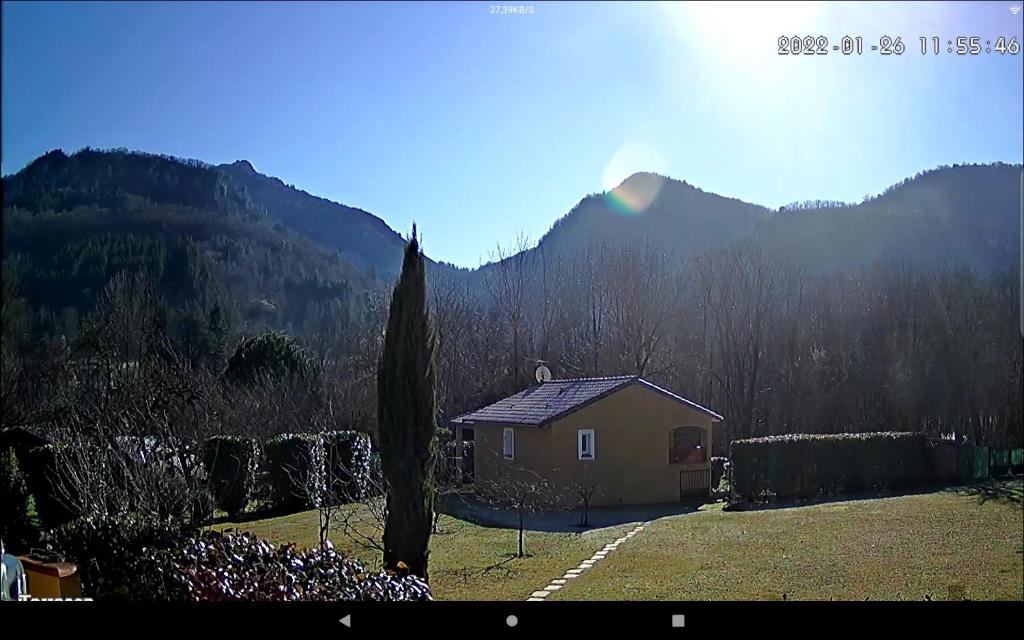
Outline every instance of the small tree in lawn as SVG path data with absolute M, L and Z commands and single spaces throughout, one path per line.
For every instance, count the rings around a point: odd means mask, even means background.
M 584 527 L 589 526 L 589 508 L 594 498 L 602 493 L 602 489 L 596 477 L 592 472 L 589 465 L 584 465 L 582 471 L 576 475 L 570 484 L 570 489 L 573 494 L 578 500 L 579 507 L 582 509 L 580 516 L 579 526 Z
M 498 509 L 511 509 L 516 513 L 518 529 L 518 557 L 525 557 L 524 541 L 525 519 L 527 514 L 557 509 L 559 505 L 559 494 L 549 480 L 531 470 L 519 467 L 506 460 L 500 460 L 496 467 L 498 471 L 493 479 L 481 483 L 482 496 Z
M 428 580 L 429 545 L 436 494 L 434 475 L 437 452 L 437 431 L 435 358 L 436 336 L 430 318 L 426 295 L 425 266 L 414 226 L 412 236 L 406 248 L 401 276 L 393 292 L 383 350 L 378 372 L 378 422 L 382 472 L 387 485 L 387 517 L 383 536 L 385 568 L 396 571 L 406 567 L 409 572 Z

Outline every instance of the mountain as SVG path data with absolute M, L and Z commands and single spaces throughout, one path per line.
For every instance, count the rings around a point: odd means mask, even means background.
M 143 268 L 154 274 L 171 304 L 202 310 L 221 300 L 247 325 L 299 330 L 327 321 L 341 309 L 352 317 L 366 314 L 366 288 L 397 276 L 405 240 L 381 219 L 365 211 L 317 197 L 257 172 L 247 160 L 220 165 L 136 152 L 83 150 L 70 155 L 57 150 L 43 155 L 16 174 L 3 178 L 4 272 L 16 274 L 38 317 L 52 329 L 61 323 L 60 316 L 89 310 L 106 281 L 119 269 Z M 610 192 L 588 195 L 554 225 L 527 254 L 564 255 L 598 244 L 643 244 L 671 250 L 678 259 L 698 251 L 714 251 L 743 238 L 759 237 L 769 248 L 816 271 L 851 270 L 882 261 L 967 265 L 985 274 L 1018 267 L 1020 256 L 1020 165 L 994 164 L 945 167 L 923 172 L 857 204 L 814 202 L 773 209 L 706 192 L 682 181 L 651 173 L 636 173 Z M 495 264 L 468 271 L 428 260 L 428 269 L 479 284 Z
M 1020 261 L 1020 196 L 1021 165 L 996 164 L 962 165 L 939 168 L 921 173 L 887 189 L 881 194 L 855 205 L 814 207 L 778 212 L 766 229 L 769 240 L 785 254 L 794 256 L 809 265 L 837 269 L 848 269 L 885 260 L 898 260 L 927 265 L 949 264 L 970 266 L 983 274 L 1018 268 Z
M 217 306 L 243 328 L 311 329 L 318 323 L 343 323 L 346 316 L 355 322 L 366 315 L 366 288 L 370 283 L 365 268 L 347 262 L 340 255 L 276 221 L 245 186 L 209 164 L 147 154 L 86 149 L 69 156 L 58 150 L 44 155 L 19 172 L 3 179 L 3 262 L 5 278 L 13 279 L 31 311 L 33 327 L 40 333 L 54 335 L 73 329 L 79 317 L 93 309 L 103 288 L 118 270 L 148 272 L 178 320 L 202 318 Z
M 685 182 L 650 173 L 636 173 L 610 192 L 587 196 L 572 210 L 554 224 L 549 232 L 538 242 L 538 247 L 550 252 L 573 251 L 595 242 L 662 244 L 683 255 L 704 248 L 720 246 L 753 233 L 757 226 L 770 218 L 771 211 L 760 206 L 705 192 Z
M 679 258 L 700 250 L 713 250 L 740 239 L 757 235 L 774 251 L 815 270 L 849 270 L 882 261 L 901 260 L 924 265 L 966 265 L 985 273 L 1018 267 L 1020 256 L 1020 228 L 1019 199 L 1021 166 L 997 163 L 986 165 L 960 165 L 923 172 L 857 204 L 814 202 L 776 210 L 703 191 L 685 182 L 651 173 L 635 173 L 610 192 L 586 196 L 545 234 L 529 253 L 569 254 L 596 244 L 623 245 L 640 243 L 670 251 Z M 495 267 L 491 264 L 482 266 L 482 273 Z
M 343 205 L 308 193 L 286 184 L 282 180 L 258 173 L 248 161 L 240 160 L 233 163 L 216 166 L 217 170 L 232 178 L 233 183 L 240 185 L 277 220 L 288 227 L 336 251 L 347 261 L 372 269 L 389 278 L 396 277 L 400 271 L 403 251 L 406 243 L 403 237 L 391 228 L 381 219 L 363 210 Z

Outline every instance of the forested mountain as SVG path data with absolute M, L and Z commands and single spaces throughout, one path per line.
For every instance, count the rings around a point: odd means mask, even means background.
M 214 309 L 242 329 L 278 328 L 302 331 L 328 319 L 357 318 L 365 313 L 367 278 L 363 270 L 347 263 L 338 254 L 275 222 L 243 186 L 208 164 L 123 151 L 101 152 L 86 149 L 69 156 L 59 151 L 50 152 L 3 181 L 3 258 L 5 283 L 27 302 L 34 334 L 53 336 L 74 333 L 79 317 L 92 310 L 98 295 L 118 271 L 143 272 L 155 283 L 178 327 L 205 325 Z
M 532 251 L 549 256 L 572 254 L 596 245 L 627 246 L 639 243 L 657 247 L 681 259 L 699 250 L 725 247 L 732 241 L 759 234 L 770 248 L 813 270 L 846 271 L 883 261 L 898 260 L 926 266 L 945 264 L 968 266 L 989 274 L 1019 264 L 1019 165 L 996 164 L 944 167 L 924 172 L 858 204 L 814 201 L 773 210 L 703 191 L 684 182 L 650 173 L 636 173 L 611 192 L 588 195 L 553 226 Z M 486 264 L 481 271 L 495 268 Z
M 379 218 L 365 211 L 315 196 L 286 184 L 282 180 L 256 172 L 248 161 L 240 160 L 233 163 L 220 165 L 216 168 L 244 187 L 269 213 L 275 220 L 337 251 L 346 260 L 372 270 L 389 279 L 397 276 L 400 269 L 402 254 L 406 243 L 403 237 Z M 428 264 L 437 265 L 428 260 Z

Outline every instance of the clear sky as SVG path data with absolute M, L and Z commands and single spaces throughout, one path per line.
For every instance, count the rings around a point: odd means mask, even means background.
M 946 40 L 975 35 L 984 40 L 1015 36 L 1021 44 L 1023 12 L 1012 15 L 1009 2 L 922 3 L 579 3 L 515 2 L 533 13 L 492 15 L 490 3 L 38 3 L 2 3 L 2 172 L 13 173 L 49 148 L 124 147 L 220 163 L 245 158 L 261 171 L 307 191 L 373 212 L 403 234 L 417 221 L 431 257 L 469 267 L 486 260 L 493 247 L 524 233 L 534 242 L 584 195 L 608 189 L 636 170 L 658 171 L 713 192 L 770 206 L 808 199 L 858 200 L 921 170 L 962 162 L 1023 161 L 1024 55 L 947 55 Z M 865 51 L 861 56 L 779 56 L 777 41 L 783 35 L 863 36 Z M 886 58 L 868 50 L 883 34 L 902 37 L 907 53 Z M 942 54 L 921 55 L 919 36 L 942 38 Z

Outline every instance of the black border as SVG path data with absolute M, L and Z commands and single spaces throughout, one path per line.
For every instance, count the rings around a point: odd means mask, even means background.
M 622 633 L 625 637 L 706 634 L 708 638 L 731 637 L 737 633 L 751 632 L 759 634 L 792 633 L 820 634 L 825 633 L 940 633 L 945 637 L 961 632 L 975 635 L 1003 628 L 1019 630 L 1024 611 L 1024 601 L 1006 602 L 502 602 L 463 602 L 381 603 L 359 602 L 312 603 L 308 602 L 141 603 L 37 601 L 0 603 L 0 618 L 4 631 L 39 632 L 50 638 L 66 633 L 83 634 L 118 632 L 132 634 L 188 633 L 193 634 L 257 632 L 261 637 L 278 634 L 290 640 L 300 634 L 323 632 L 332 638 L 359 637 L 416 633 L 417 637 L 445 634 L 452 638 L 551 636 L 554 632 L 576 638 L 580 634 Z M 672 615 L 685 615 L 685 627 L 672 628 Z M 509 615 L 517 616 L 516 627 L 509 627 L 506 621 Z M 350 614 L 350 628 L 339 621 Z

